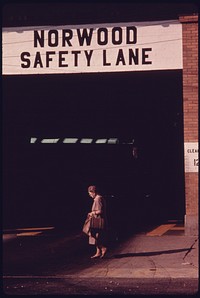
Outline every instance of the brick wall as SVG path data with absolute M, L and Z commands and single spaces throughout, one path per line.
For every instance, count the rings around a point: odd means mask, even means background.
M 196 15 L 180 16 L 179 19 L 182 24 L 183 40 L 183 108 L 184 116 L 183 114 L 184 128 L 184 142 L 198 142 L 198 15 L 194 14 Z M 185 221 L 185 233 L 188 235 L 198 235 L 198 173 L 191 172 L 187 173 L 185 171 L 185 204 L 186 208 Z

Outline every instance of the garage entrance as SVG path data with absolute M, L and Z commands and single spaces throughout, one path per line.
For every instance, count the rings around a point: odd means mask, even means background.
M 92 184 L 98 184 L 108 199 L 112 216 L 116 215 L 117 221 L 119 214 L 128 227 L 136 224 L 141 225 L 173 219 L 182 220 L 185 214 L 184 199 L 183 154 L 182 89 L 182 71 L 156 71 L 151 72 L 61 75 L 14 77 L 4 77 L 5 105 L 5 120 L 4 135 L 11 136 L 5 138 L 5 160 L 7 171 L 5 182 L 5 194 L 6 200 L 4 216 L 5 224 L 10 220 L 12 212 L 13 224 L 42 224 L 67 225 L 82 222 L 91 203 L 87 195 L 87 185 Z M 44 144 L 40 142 L 45 138 L 60 138 L 56 144 Z M 78 142 L 74 144 L 63 143 L 64 138 L 77 138 Z M 84 137 L 94 140 L 89 143 L 81 142 Z M 37 141 L 33 145 L 30 142 L 31 137 L 36 137 Z M 97 139 L 116 140 L 97 143 Z M 136 146 L 138 157 L 133 156 L 133 150 Z M 9 152 L 13 151 L 14 146 L 14 154 L 11 161 Z M 11 83 L 14 88 L 7 88 Z

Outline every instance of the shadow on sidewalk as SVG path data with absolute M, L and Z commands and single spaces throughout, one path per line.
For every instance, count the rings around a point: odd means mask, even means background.
M 191 248 L 185 248 L 181 249 L 167 250 L 160 251 L 150 252 L 133 253 L 129 253 L 117 254 L 113 256 L 109 257 L 112 258 L 120 258 L 131 257 L 148 256 L 158 255 L 167 254 L 177 253 L 191 250 Z

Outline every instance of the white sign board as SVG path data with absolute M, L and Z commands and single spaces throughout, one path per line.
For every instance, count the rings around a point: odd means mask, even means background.
M 188 142 L 190 143 L 185 143 L 184 146 L 185 165 L 185 172 L 198 172 L 199 163 L 198 152 L 199 154 L 198 143 L 196 142 Z
M 4 75 L 27 74 L 72 73 L 107 72 L 136 71 L 162 70 L 175 69 L 182 69 L 182 25 L 176 20 L 169 20 L 167 21 L 132 23 L 101 24 L 56 26 L 3 28 L 2 38 L 3 44 L 3 63 L 2 67 Z

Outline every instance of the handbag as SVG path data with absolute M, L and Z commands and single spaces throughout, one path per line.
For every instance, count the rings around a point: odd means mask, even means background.
M 82 230 L 85 234 L 89 235 L 90 229 L 91 218 L 89 217 L 87 217 L 84 223 Z
M 103 230 L 105 227 L 105 222 L 104 218 L 98 217 L 92 217 L 90 223 L 90 228 L 92 229 L 99 230 Z

